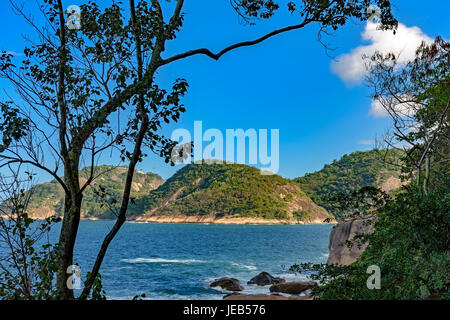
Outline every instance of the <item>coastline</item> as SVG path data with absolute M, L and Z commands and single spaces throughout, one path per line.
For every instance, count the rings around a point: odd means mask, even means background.
M 337 224 L 336 219 L 326 223 L 319 219 L 308 221 L 277 219 L 251 218 L 252 217 L 217 217 L 209 215 L 205 216 L 192 216 L 178 215 L 176 216 L 135 216 L 127 217 L 127 222 L 146 223 L 157 223 L 186 224 L 184 223 L 193 224 L 206 224 L 229 225 L 303 225 L 326 224 Z M 81 217 L 81 221 L 115 221 L 115 219 L 107 219 L 92 217 Z M 31 216 L 30 218 L 37 220 L 45 220 L 43 216 L 35 217 Z M 3 219 L 9 220 L 9 217 L 5 216 L 0 216 Z
M 197 216 L 175 215 L 177 216 L 149 216 L 131 217 L 126 221 L 134 221 L 138 223 L 178 223 L 207 224 L 217 224 L 222 225 L 226 224 L 233 225 L 244 225 L 248 224 L 263 225 L 297 225 L 320 224 L 334 224 L 338 223 L 334 219 L 328 223 L 324 223 L 323 220 L 319 219 L 308 221 L 277 219 L 270 219 L 246 217 L 217 217 L 213 215 Z

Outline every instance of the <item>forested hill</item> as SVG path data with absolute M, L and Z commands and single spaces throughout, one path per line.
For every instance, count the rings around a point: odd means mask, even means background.
M 212 220 L 222 218 L 246 218 L 288 220 L 295 222 L 321 222 L 330 216 L 326 210 L 316 205 L 301 189 L 298 185 L 277 175 L 262 175 L 259 169 L 245 165 L 233 164 L 190 164 L 181 169 L 156 190 L 140 200 L 146 207 L 144 215 L 138 219 L 151 221 L 160 217 L 207 217 Z
M 338 160 L 334 160 L 333 163 L 325 165 L 323 169 L 313 173 L 309 173 L 302 177 L 294 179 L 305 192 L 312 198 L 314 202 L 326 208 L 331 209 L 327 204 L 327 198 L 340 192 L 347 193 L 358 190 L 363 187 L 368 186 L 374 186 L 380 188 L 385 191 L 389 191 L 397 188 L 401 186 L 401 182 L 399 178 L 399 172 L 398 167 L 387 163 L 395 163 L 399 158 L 398 154 L 391 151 L 386 154 L 386 151 L 371 150 L 369 151 L 357 151 L 344 156 Z
M 328 196 L 341 192 L 346 193 L 357 190 L 365 186 L 376 186 L 386 190 L 398 188 L 401 184 L 398 178 L 399 172 L 392 166 L 385 163 L 383 155 L 375 151 L 358 151 L 324 166 L 322 170 L 291 180 L 275 175 L 262 175 L 259 169 L 245 165 L 233 164 L 192 164 L 184 166 L 165 182 L 161 177 L 155 174 L 136 171 L 132 189 L 132 200 L 129 205 L 128 216 L 133 219 L 166 222 L 169 217 L 175 217 L 174 222 L 181 217 L 190 217 L 189 222 L 195 222 L 196 218 L 206 217 L 210 220 L 221 218 L 272 219 L 303 223 L 314 222 L 321 222 L 330 216 L 326 209 L 331 210 L 326 201 Z M 82 218 L 114 218 L 114 213 L 119 207 L 126 176 L 126 167 L 99 166 L 95 168 L 98 176 L 86 190 L 82 206 Z M 33 194 L 30 204 L 31 217 L 40 218 L 62 213 L 64 202 L 64 192 L 55 180 L 34 187 Z M 81 172 L 80 184 L 85 182 L 90 168 L 85 168 Z
M 83 218 L 112 218 L 119 205 L 125 182 L 127 171 L 127 167 L 120 167 L 103 165 L 95 167 L 95 176 L 97 177 L 86 190 L 85 193 L 81 210 Z M 56 180 L 37 185 L 33 189 L 29 210 L 33 218 L 44 218 L 50 215 L 61 215 L 64 204 L 64 193 L 62 188 Z M 131 195 L 137 201 L 165 182 L 159 175 L 152 173 L 144 173 L 136 170 L 134 176 Z M 80 184 L 84 183 L 89 175 L 91 167 L 87 167 L 80 171 Z M 130 210 L 135 210 L 134 205 L 130 202 Z

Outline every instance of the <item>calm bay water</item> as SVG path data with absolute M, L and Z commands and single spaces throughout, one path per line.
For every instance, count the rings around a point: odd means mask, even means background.
M 225 291 L 213 289 L 208 286 L 214 279 L 225 276 L 239 279 L 245 288 L 244 293 L 269 293 L 268 286 L 262 287 L 245 284 L 248 280 L 262 271 L 266 271 L 275 276 L 280 276 L 288 280 L 306 280 L 305 275 L 293 275 L 288 270 L 292 264 L 304 262 L 324 263 L 328 255 L 328 240 L 332 225 L 221 225 L 189 224 L 159 224 L 126 222 L 110 246 L 101 269 L 104 288 L 109 299 L 130 299 L 136 295 L 144 293 L 148 299 L 222 299 Z M 111 221 L 81 221 L 75 251 L 75 261 L 81 268 L 83 277 L 91 269 L 102 240 L 113 224 Z M 57 239 L 58 230 L 54 229 L 52 238 Z

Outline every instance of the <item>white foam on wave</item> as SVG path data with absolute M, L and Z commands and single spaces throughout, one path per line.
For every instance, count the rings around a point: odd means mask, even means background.
M 231 262 L 231 266 L 232 265 L 236 267 L 248 270 L 257 270 L 257 267 L 252 265 L 238 264 L 240 263 Z
M 135 264 L 136 263 L 179 263 L 183 264 L 198 263 L 207 263 L 208 261 L 199 260 L 193 259 L 174 259 L 154 258 L 135 258 L 133 259 L 122 259 L 121 261 L 123 262 Z
M 208 263 L 215 263 L 219 262 L 215 260 L 208 261 L 204 260 L 190 259 L 176 259 L 154 258 L 146 258 L 138 257 L 140 258 L 126 259 L 122 259 L 119 261 L 132 264 L 145 263 L 177 263 L 181 264 Z M 224 261 L 224 263 L 229 263 L 234 266 L 239 268 L 252 271 L 257 270 L 257 267 L 253 265 L 249 265 L 233 262 L 228 261 Z
M 281 273 L 276 275 L 276 276 L 284 279 L 287 281 L 309 281 L 310 279 L 311 278 L 307 275 L 303 274 L 296 274 L 292 272 L 287 272 L 285 273 Z

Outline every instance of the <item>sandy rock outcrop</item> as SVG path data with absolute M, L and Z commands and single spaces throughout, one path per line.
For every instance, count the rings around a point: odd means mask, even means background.
M 401 187 L 407 183 L 408 182 L 403 182 L 400 178 L 392 176 L 390 177 L 380 185 L 380 189 L 385 192 L 389 192 L 393 190 L 395 190 Z
M 193 215 L 189 216 L 180 214 L 166 215 L 161 216 L 149 214 L 138 216 L 131 216 L 128 220 L 139 222 L 160 223 L 197 223 L 220 224 L 256 224 L 260 225 L 283 224 L 324 224 L 333 223 L 333 221 L 328 222 L 318 219 L 306 222 L 298 220 L 291 220 L 269 219 L 258 217 L 221 216 L 217 216 L 212 214 L 208 215 Z

